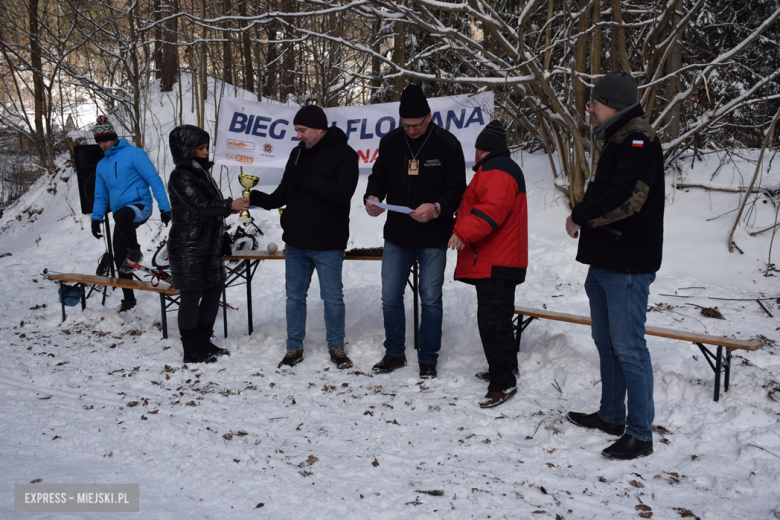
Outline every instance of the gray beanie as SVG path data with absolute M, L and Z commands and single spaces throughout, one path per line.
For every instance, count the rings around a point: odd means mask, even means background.
M 482 131 L 478 136 L 475 143 L 475 148 L 481 150 L 490 152 L 509 147 L 508 146 L 506 132 L 502 124 L 499 120 L 495 119 L 490 122 Z
M 631 75 L 620 71 L 611 71 L 600 79 L 592 90 L 591 97 L 597 101 L 615 110 L 620 111 L 638 102 L 638 93 L 636 81 Z

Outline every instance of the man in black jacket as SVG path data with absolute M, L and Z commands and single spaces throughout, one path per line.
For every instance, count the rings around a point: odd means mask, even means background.
M 396 128 L 381 139 L 378 158 L 369 177 L 365 199 L 368 215 L 377 216 L 385 210 L 370 203 L 381 201 L 414 209 L 412 213 L 389 212 L 384 229 L 384 245 L 382 267 L 382 301 L 386 339 L 384 343 L 386 354 L 372 369 L 377 373 L 387 373 L 406 365 L 405 348 L 405 316 L 403 296 L 410 269 L 416 260 L 420 264 L 419 288 L 422 310 L 418 344 L 419 375 L 424 378 L 437 377 L 436 365 L 441 344 L 443 314 L 442 295 L 447 244 L 453 230 L 453 215 L 466 188 L 464 156 L 461 145 L 451 133 L 431 123 L 431 109 L 419 85 L 409 85 L 402 94 L 400 105 L 401 128 Z
M 345 322 L 342 283 L 342 263 L 349 235 L 350 200 L 356 188 L 359 174 L 357 153 L 348 145 L 346 135 L 337 127 L 328 127 L 327 117 L 321 108 L 309 104 L 298 111 L 293 122 L 300 144 L 292 151 L 279 186 L 271 195 L 253 190 L 250 203 L 268 209 L 286 206 L 281 218 L 281 223 L 286 250 L 285 258 L 287 341 L 287 352 L 279 366 L 293 366 L 303 360 L 303 341 L 305 337 L 306 299 L 313 271 L 317 270 L 324 307 L 327 343 L 331 359 L 339 369 L 350 368 L 352 363 L 344 352 Z
M 614 70 L 603 77 L 593 89 L 591 104 L 588 110 L 594 130 L 594 165 L 589 185 L 581 203 L 577 204 L 566 221 L 566 232 L 574 239 L 581 233 L 576 260 L 590 266 L 584 286 L 590 302 L 593 338 L 599 353 L 602 393 L 599 411 L 591 414 L 568 412 L 567 418 L 580 427 L 598 429 L 622 438 L 601 452 L 609 458 L 626 460 L 648 455 L 653 452 L 652 423 L 654 416 L 652 364 L 644 336 L 649 289 L 661 264 L 663 235 L 664 193 L 664 164 L 661 144 L 653 129 L 643 117 L 645 112 L 637 101 L 637 82 L 628 74 Z

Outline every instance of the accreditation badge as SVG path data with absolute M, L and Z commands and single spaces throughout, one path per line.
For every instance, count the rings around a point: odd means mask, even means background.
M 419 160 L 413 159 L 409 160 L 408 169 L 408 175 L 412 175 L 417 176 L 419 173 Z

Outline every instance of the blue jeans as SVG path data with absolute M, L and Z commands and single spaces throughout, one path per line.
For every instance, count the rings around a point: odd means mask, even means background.
M 404 356 L 406 331 L 404 301 L 404 294 L 410 271 L 416 259 L 419 263 L 419 290 L 421 306 L 421 318 L 418 339 L 418 362 L 436 364 L 441 344 L 443 315 L 442 292 L 446 262 L 446 248 L 432 248 L 412 249 L 400 247 L 385 240 L 382 263 L 382 302 L 386 339 L 384 343 L 387 355 L 398 357 Z
M 585 285 L 585 289 L 590 301 L 592 324 L 592 336 L 599 352 L 601 376 L 602 394 L 598 417 L 611 424 L 626 425 L 626 432 L 643 441 L 652 441 L 652 422 L 654 418 L 653 375 L 650 354 L 644 337 L 649 288 L 656 277 L 655 273 L 643 274 L 620 274 L 590 266 Z M 628 415 L 626 415 L 626 395 L 628 399 Z
M 324 304 L 324 315 L 326 330 L 326 338 L 329 350 L 343 349 L 345 334 L 345 306 L 343 302 L 342 278 L 343 250 L 303 250 L 294 248 L 288 244 L 286 248 L 285 261 L 287 339 L 287 351 L 295 351 L 303 349 L 307 311 L 306 299 L 313 272 L 316 268 L 320 286 L 320 294 Z

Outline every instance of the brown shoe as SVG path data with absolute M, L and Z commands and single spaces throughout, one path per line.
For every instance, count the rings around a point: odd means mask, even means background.
M 489 371 L 484 371 L 486 372 L 479 372 L 475 374 L 475 377 L 481 380 L 486 382 L 490 382 L 491 381 L 491 377 Z
M 353 364 L 351 360 L 347 357 L 343 349 L 336 349 L 334 350 L 329 350 L 331 361 L 335 364 L 338 369 L 345 369 L 352 368 Z
M 516 388 L 512 388 L 504 392 L 500 392 L 488 391 L 485 397 L 479 401 L 479 406 L 482 408 L 490 408 L 495 407 L 503 403 L 513 396 L 514 396 L 516 392 Z
M 281 368 L 285 366 L 293 367 L 304 359 L 303 353 L 303 349 L 293 351 L 287 351 L 281 362 L 279 363 L 277 368 Z

